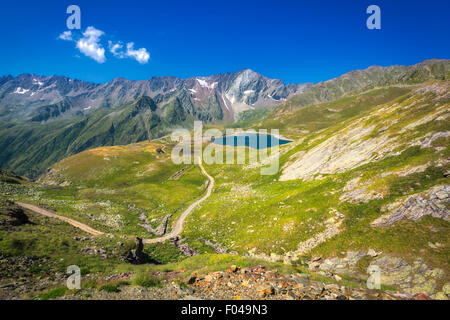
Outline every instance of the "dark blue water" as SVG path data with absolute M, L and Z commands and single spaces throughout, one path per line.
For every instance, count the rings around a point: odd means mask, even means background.
M 222 145 L 239 146 L 244 146 L 256 149 L 260 149 L 269 148 L 273 146 L 279 145 L 283 145 L 292 142 L 291 140 L 280 139 L 274 136 L 268 134 L 250 133 L 243 133 L 225 137 L 216 138 L 212 140 L 213 143 Z

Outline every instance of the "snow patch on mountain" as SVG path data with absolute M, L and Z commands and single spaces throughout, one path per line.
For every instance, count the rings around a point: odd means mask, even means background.
M 214 82 L 210 84 L 207 81 L 197 78 L 196 79 L 200 85 L 200 86 L 210 89 L 214 89 L 217 84 L 218 84 L 218 82 Z
M 225 106 L 228 111 L 230 110 L 230 109 L 222 93 L 221 96 L 221 97 Z
M 37 79 L 33 79 L 33 84 L 39 84 L 37 85 L 41 86 L 45 84 Z
M 17 87 L 15 91 L 12 93 L 19 94 L 25 94 L 30 91 L 29 89 L 25 89 L 20 87 Z

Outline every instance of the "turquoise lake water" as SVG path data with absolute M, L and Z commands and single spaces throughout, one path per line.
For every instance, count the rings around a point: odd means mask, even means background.
M 212 140 L 213 143 L 222 145 L 241 146 L 245 146 L 250 147 L 256 149 L 260 149 L 269 148 L 278 145 L 282 145 L 293 142 L 289 140 L 281 139 L 269 134 L 249 133 L 243 133 L 234 135 L 225 137 L 216 138 Z

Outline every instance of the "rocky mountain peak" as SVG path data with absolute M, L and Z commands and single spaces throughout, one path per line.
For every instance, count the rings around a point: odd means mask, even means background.
M 244 69 L 234 73 L 219 74 L 206 77 L 195 77 L 184 79 L 169 76 L 153 77 L 147 80 L 130 80 L 120 77 L 115 78 L 107 83 L 96 84 L 55 75 L 49 77 L 30 74 L 22 74 L 17 77 L 5 76 L 0 79 L 0 119 L 7 120 L 14 119 L 21 122 L 30 120 L 30 115 L 35 114 L 38 109 L 64 101 L 70 98 L 72 107 L 63 109 L 64 113 L 57 113 L 57 118 L 61 116 L 70 117 L 75 111 L 94 110 L 104 107 L 117 108 L 134 102 L 139 98 L 144 96 L 152 98 L 161 109 L 175 97 L 182 101 L 181 108 L 195 108 L 210 110 L 216 115 L 207 115 L 204 119 L 235 120 L 243 110 L 269 106 L 274 105 L 295 94 L 299 93 L 298 86 L 285 86 L 281 80 L 271 80 L 250 69 Z M 301 93 L 309 85 L 301 85 Z

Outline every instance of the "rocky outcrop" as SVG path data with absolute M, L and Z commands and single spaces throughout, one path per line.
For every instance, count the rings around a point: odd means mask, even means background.
M 25 213 L 22 208 L 17 205 L 13 202 L 9 201 L 5 201 L 7 202 L 1 204 L 0 211 L 0 216 L 3 216 L 0 223 L 4 228 L 8 228 L 25 224 L 30 223 L 29 218 Z
M 178 248 L 183 255 L 191 257 L 192 256 L 194 256 L 198 254 L 198 252 L 190 248 L 188 244 L 182 244 L 181 241 L 180 237 L 176 237 L 170 240 L 174 244 L 174 246 Z
M 382 211 L 388 211 L 390 212 L 373 221 L 371 225 L 376 227 L 392 225 L 394 223 L 406 219 L 417 221 L 424 216 L 429 215 L 433 217 L 443 219 L 450 222 L 450 211 L 445 203 L 450 203 L 450 185 L 441 185 L 439 186 L 435 186 L 425 192 L 412 195 L 404 199 L 399 200 L 382 208 Z
M 342 201 L 346 201 L 352 203 L 362 203 L 360 202 L 366 203 L 372 200 L 379 199 L 383 199 L 383 194 L 374 190 L 368 190 L 369 185 L 373 182 L 369 180 L 361 183 L 359 183 L 361 177 L 356 177 L 358 178 L 353 179 L 347 183 L 343 190 L 345 192 L 338 198 Z
M 395 173 L 397 175 L 401 177 L 404 177 L 412 174 L 424 172 L 429 166 L 429 164 L 427 163 L 422 165 L 411 167 L 409 167 Z
M 297 179 L 312 180 L 315 175 L 341 173 L 357 167 L 367 163 L 381 159 L 395 149 L 397 145 L 395 137 L 391 137 L 385 133 L 372 138 L 368 138 L 375 128 L 374 124 L 370 126 L 365 126 L 361 123 L 355 123 L 352 127 L 341 131 L 304 153 L 299 153 L 294 156 L 294 160 L 285 166 L 280 177 L 281 181 Z
M 186 167 L 182 169 L 173 174 L 172 176 L 167 179 L 169 180 L 179 180 L 183 175 L 186 170 L 190 168 L 188 167 Z
M 142 239 L 138 237 L 134 237 L 134 243 L 133 240 L 127 242 L 125 260 L 130 263 L 135 264 L 140 264 L 144 263 L 148 260 L 146 255 L 143 252 L 143 244 Z
M 167 230 L 168 222 L 173 214 L 169 214 L 164 217 L 159 225 L 156 229 L 153 228 L 147 219 L 145 211 L 141 209 L 139 209 L 139 219 L 143 222 L 139 225 L 142 227 L 148 232 L 149 232 L 155 235 L 161 236 L 165 234 L 166 234 Z M 130 207 L 128 208 L 133 211 L 137 209 L 135 207 L 134 205 Z
M 445 271 L 439 268 L 430 268 L 421 258 L 417 258 L 412 264 L 401 258 L 379 252 L 369 248 L 368 252 L 354 251 L 348 251 L 344 257 L 332 257 L 325 259 L 313 260 L 308 262 L 310 269 L 327 273 L 346 275 L 357 278 L 367 279 L 369 275 L 368 270 L 379 270 L 380 280 L 380 285 L 394 287 L 409 295 L 424 294 L 436 299 L 448 299 L 450 296 L 448 293 L 448 283 L 439 288 L 438 284 L 445 278 Z
M 80 250 L 80 253 L 84 255 L 97 255 L 104 259 L 107 259 L 108 257 L 106 250 L 102 249 L 103 248 L 91 247 L 87 247 Z
M 205 242 L 204 240 L 205 245 L 211 246 L 215 251 L 216 252 L 222 254 L 227 253 L 227 248 L 224 246 L 218 243 L 215 243 L 211 241 L 206 239 Z
M 59 170 L 52 168 L 48 168 L 45 173 L 41 176 L 39 177 L 38 182 L 44 185 L 51 186 L 59 186 L 64 187 L 68 186 L 72 183 L 71 182 L 66 180 L 66 178 Z
M 432 143 L 436 140 L 440 138 L 448 138 L 450 135 L 450 131 L 445 131 L 447 132 L 439 132 L 435 133 L 430 136 L 426 138 L 422 141 L 420 143 L 421 148 L 428 148 L 432 147 Z
M 173 214 L 167 214 L 162 220 L 162 221 L 154 233 L 156 235 L 161 236 L 165 234 L 166 234 L 167 230 L 168 223 L 172 215 Z
M 151 226 L 146 217 L 145 211 L 143 210 L 139 210 L 139 219 L 140 219 L 142 223 L 139 225 L 142 227 L 148 232 L 155 233 L 155 231 Z M 136 208 L 132 207 L 134 211 L 134 209 Z

